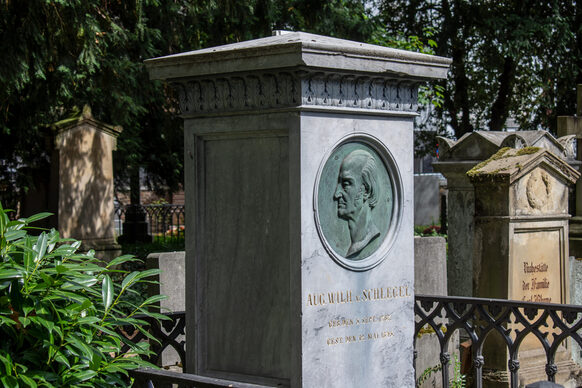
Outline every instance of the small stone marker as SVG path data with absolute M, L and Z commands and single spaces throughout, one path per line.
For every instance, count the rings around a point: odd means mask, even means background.
M 178 91 L 185 130 L 186 225 L 186 306 L 188 339 L 186 371 L 209 376 L 297 387 L 413 387 L 413 276 L 413 118 L 416 114 L 418 82 L 445 77 L 451 60 L 300 32 L 279 33 L 271 37 L 174 55 L 146 61 L 152 78 L 170 81 Z
M 122 131 L 121 127 L 108 125 L 94 119 L 87 105 L 79 115 L 51 125 L 56 132 L 55 145 L 58 155 L 58 229 L 62 237 L 82 240 L 84 250 L 94 249 L 97 256 L 106 259 L 111 259 L 121 254 L 121 248 L 117 243 L 115 237 L 114 216 L 113 171 L 112 152 L 116 149 L 117 137 Z
M 503 148 L 486 161 L 474 167 L 467 175 L 475 187 L 475 223 L 474 296 L 479 297 L 550 303 L 569 303 L 568 264 L 568 186 L 575 182 L 581 175 L 563 160 L 546 149 L 534 147 L 520 149 Z M 519 350 L 520 370 L 520 380 L 526 383 L 542 379 L 544 375 L 545 356 L 540 343 L 532 334 L 523 340 Z M 500 381 L 504 378 L 497 371 L 506 371 L 508 357 L 506 347 L 500 338 L 494 337 L 485 342 L 484 350 L 486 371 L 483 376 L 485 381 Z M 559 371 L 558 379 L 569 376 L 569 367 L 573 365 L 567 352 L 563 348 L 556 357 Z

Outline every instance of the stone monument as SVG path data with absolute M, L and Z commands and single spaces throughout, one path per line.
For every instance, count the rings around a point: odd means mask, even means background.
M 447 201 L 448 239 L 449 246 L 447 271 L 448 283 L 448 294 L 454 296 L 473 296 L 473 281 L 472 276 L 468 275 L 473 273 L 475 198 L 474 188 L 466 173 L 472 168 L 490 157 L 503 147 L 519 149 L 527 147 L 538 147 L 547 149 L 559 156 L 570 164 L 575 166 L 574 139 L 573 135 L 564 136 L 557 139 L 546 131 L 524 131 L 514 132 L 476 131 L 464 135 L 457 141 L 445 138 L 439 136 L 439 161 L 433 164 L 435 170 L 442 173 L 447 180 L 448 196 Z
M 98 258 L 111 259 L 121 254 L 121 248 L 116 242 L 114 225 L 113 180 L 113 170 L 112 153 L 116 148 L 116 140 L 122 129 L 121 127 L 108 125 L 94 119 L 88 106 L 85 106 L 80 114 L 52 125 L 55 132 L 55 148 L 58 155 L 53 163 L 58 167 L 58 230 L 62 237 L 82 240 L 84 250 L 95 249 Z
M 250 382 L 289 385 L 293 387 L 413 387 L 413 279 L 413 121 L 417 108 L 418 83 L 447 76 L 448 59 L 299 32 L 279 32 L 271 37 L 147 60 L 151 78 L 169 81 L 177 90 L 185 127 L 186 227 L 186 306 L 188 338 L 186 372 Z
M 474 167 L 467 174 L 475 189 L 475 228 L 473 264 L 474 278 L 474 296 L 479 297 L 551 303 L 569 303 L 568 263 L 568 186 L 575 183 L 580 174 L 561 158 L 544 148 L 527 147 L 522 149 L 502 148 L 486 161 Z M 484 350 L 485 360 L 484 387 L 508 387 L 508 356 L 506 347 L 501 338 L 486 339 Z M 509 365 L 520 370 L 520 381 L 526 384 L 545 379 L 545 354 L 538 339 L 531 334 L 522 341 L 519 352 L 519 364 Z M 569 378 L 572 363 L 569 352 L 564 349 L 555 357 L 559 373 L 555 379 L 562 383 Z

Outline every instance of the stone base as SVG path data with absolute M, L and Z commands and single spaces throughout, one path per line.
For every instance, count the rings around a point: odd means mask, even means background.
M 520 354 L 519 385 L 521 387 L 539 381 L 547 381 L 546 368 L 546 357 L 543 349 L 537 349 L 524 352 Z M 555 382 L 562 385 L 566 388 L 574 388 L 579 387 L 582 380 L 582 369 L 571 359 L 569 349 L 562 347 L 556 354 L 556 364 L 558 371 L 555 377 Z M 510 372 L 506 370 L 483 369 L 483 388 L 510 388 Z
M 92 240 L 84 240 L 81 246 L 81 250 L 84 251 L 95 250 L 95 257 L 108 262 L 122 254 L 121 246 L 113 239 L 96 239 Z
M 124 242 L 130 243 L 141 242 L 152 242 L 152 237 L 148 233 L 148 225 L 146 221 L 127 221 L 123 223 L 123 235 L 119 236 L 118 240 Z

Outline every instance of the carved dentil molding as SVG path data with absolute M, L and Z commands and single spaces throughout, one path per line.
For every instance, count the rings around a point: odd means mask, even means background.
M 418 82 L 397 80 L 391 78 L 304 72 L 279 72 L 225 76 L 189 80 L 172 83 L 177 91 L 182 115 L 195 115 L 199 114 L 307 106 L 315 106 L 335 108 L 365 109 L 391 111 L 416 112 L 418 108 Z

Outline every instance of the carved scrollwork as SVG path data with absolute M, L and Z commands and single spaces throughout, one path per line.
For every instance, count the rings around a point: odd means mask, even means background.
M 473 360 L 473 364 L 475 368 L 482 368 L 484 364 L 484 357 L 482 356 L 476 356 Z
M 449 353 L 447 352 L 445 352 L 440 354 L 440 361 L 442 365 L 446 365 L 450 362 L 450 358 L 451 358 Z
M 510 372 L 515 372 L 520 369 L 520 364 L 519 360 L 510 359 L 508 362 L 508 368 Z
M 400 81 L 388 78 L 332 74 L 321 72 L 286 72 L 261 72 L 230 76 L 223 76 L 178 82 L 173 84 L 178 93 L 181 112 L 185 115 L 223 112 L 292 107 L 299 105 L 359 109 L 416 112 L 418 108 L 418 82 Z
M 546 364 L 545 369 L 547 376 L 551 378 L 551 377 L 555 376 L 558 370 L 557 365 L 552 363 L 550 364 Z

